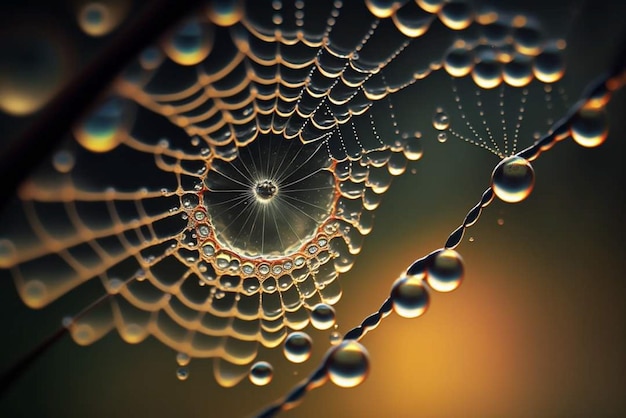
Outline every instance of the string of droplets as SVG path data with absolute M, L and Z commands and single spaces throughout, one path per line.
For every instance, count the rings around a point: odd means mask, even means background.
M 416 260 L 392 286 L 390 294 L 375 312 L 364 319 L 360 324 L 346 333 L 341 344 L 329 349 L 317 369 L 295 387 L 283 398 L 271 404 L 259 413 L 257 417 L 271 417 L 280 412 L 297 406 L 308 392 L 331 381 L 339 386 L 352 387 L 361 383 L 366 379 L 369 368 L 368 350 L 359 342 L 368 332 L 377 328 L 383 319 L 394 311 L 405 318 L 415 318 L 424 314 L 428 308 L 429 298 L 424 282 L 433 290 L 446 292 L 456 289 L 461 283 L 464 268 L 461 256 L 454 250 L 461 242 L 466 230 L 477 222 L 482 212 L 493 200 L 495 195 L 506 202 L 515 203 L 525 199 L 530 193 L 534 185 L 534 173 L 529 162 L 539 157 L 541 153 L 550 149 L 558 142 L 570 137 L 582 147 L 595 147 L 601 145 L 608 135 L 605 108 L 614 92 L 626 85 L 626 69 L 619 65 L 613 71 L 591 83 L 580 99 L 561 120 L 553 125 L 551 132 L 545 135 L 531 146 L 510 157 L 503 159 L 492 172 L 492 184 L 482 195 L 478 203 L 469 211 L 461 225 L 450 234 L 443 248 Z

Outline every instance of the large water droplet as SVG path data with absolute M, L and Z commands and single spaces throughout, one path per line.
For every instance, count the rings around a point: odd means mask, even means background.
M 334 325 L 336 321 L 336 317 L 334 308 L 328 304 L 320 303 L 313 308 L 311 312 L 311 322 L 314 327 L 319 330 L 325 330 L 329 329 Z
M 497 197 L 506 202 L 511 203 L 516 203 L 525 199 L 531 192 L 534 186 L 535 177 L 533 168 L 527 160 L 518 156 L 512 156 L 502 160 L 493 171 L 492 176 L 491 187 Z
M 258 361 L 251 366 L 249 375 L 248 376 L 250 381 L 254 384 L 258 386 L 264 386 L 270 383 L 273 377 L 273 368 L 271 364 L 265 361 Z
M 369 354 L 363 345 L 353 340 L 345 341 L 333 348 L 329 356 L 326 361 L 327 374 L 330 379 L 335 385 L 347 388 L 357 386 L 366 380 L 369 370 Z
M 421 280 L 416 278 L 406 277 L 402 277 L 395 282 L 391 291 L 391 296 L 393 304 L 393 308 L 396 313 L 402 317 L 407 318 L 415 318 L 424 314 L 428 308 L 429 302 L 429 295 Z
M 571 135 L 575 142 L 584 147 L 596 147 L 604 143 L 608 135 L 608 119 L 604 109 L 591 109 L 583 108 L 577 112 L 572 121 L 570 127 Z
M 302 363 L 310 358 L 312 349 L 312 340 L 310 336 L 303 332 L 293 332 L 286 337 L 283 349 L 283 353 L 288 360 L 294 363 Z
M 464 272 L 464 265 L 463 260 L 459 253 L 451 249 L 444 249 L 434 256 L 434 257 L 427 269 L 426 281 L 433 290 L 440 292 L 449 292 L 458 288 L 463 280 Z

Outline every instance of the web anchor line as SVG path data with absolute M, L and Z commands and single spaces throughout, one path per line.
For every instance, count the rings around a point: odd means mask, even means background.
M 600 76 L 589 84 L 579 99 L 570 109 L 567 114 L 553 125 L 550 131 L 531 145 L 515 155 L 530 161 L 535 160 L 544 151 L 549 149 L 558 142 L 570 136 L 570 126 L 577 113 L 591 101 L 600 97 L 605 97 L 607 104 L 610 100 L 610 94 L 622 88 L 626 82 L 626 56 L 620 55 L 613 70 Z M 296 385 L 282 398 L 268 405 L 255 416 L 259 418 L 266 418 L 275 416 L 280 412 L 294 408 L 302 401 L 307 392 L 322 386 L 329 380 L 327 372 L 328 361 L 335 347 L 331 347 L 327 352 L 318 367 L 305 379 Z M 466 229 L 474 225 L 478 220 L 482 212 L 493 200 L 494 193 L 491 187 L 484 191 L 478 203 L 469 210 L 462 224 L 450 234 L 444 246 L 445 249 L 453 249 L 459 245 Z M 377 311 L 364 319 L 361 324 L 353 328 L 345 334 L 342 341 L 360 341 L 368 332 L 379 326 L 383 319 L 391 314 L 393 307 L 392 297 L 388 296 Z M 440 250 L 436 250 L 412 263 L 404 273 L 410 276 L 419 274 L 425 270 L 429 263 Z

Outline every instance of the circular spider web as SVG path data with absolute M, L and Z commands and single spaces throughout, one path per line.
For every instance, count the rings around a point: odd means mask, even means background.
M 522 88 L 534 80 L 553 82 L 562 76 L 558 45 L 543 42 L 538 31 L 515 18 L 498 17 L 496 13 L 477 14 L 463 3 L 409 2 L 383 7 L 375 2 L 351 3 L 348 11 L 340 1 L 290 4 L 273 1 L 253 1 L 224 13 L 205 7 L 156 44 L 143 52 L 116 81 L 110 92 L 73 131 L 62 151 L 19 189 L 19 201 L 8 210 L 0 237 L 0 266 L 10 272 L 26 305 L 41 308 L 88 280 L 100 279 L 108 296 L 66 323 L 78 344 L 90 344 L 115 328 L 128 343 L 137 343 L 152 335 L 174 349 L 193 357 L 215 358 L 215 375 L 220 385 L 233 386 L 246 375 L 260 347 L 277 347 L 291 330 L 302 330 L 309 324 L 312 308 L 322 302 L 333 306 L 342 296 L 337 277 L 351 268 L 372 225 L 373 213 L 394 176 L 404 173 L 408 161 L 421 158 L 420 138 L 400 134 L 390 96 L 409 87 L 414 89 L 433 72 L 444 71 L 454 78 L 469 77 L 481 89 L 505 84 Z M 459 42 L 457 35 L 466 31 L 479 34 Z

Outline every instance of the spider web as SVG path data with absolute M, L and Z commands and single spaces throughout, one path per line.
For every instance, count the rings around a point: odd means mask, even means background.
M 194 357 L 215 357 L 214 373 L 220 385 L 235 386 L 247 373 L 261 346 L 272 348 L 281 345 L 289 331 L 308 327 L 311 309 L 319 303 L 335 304 L 342 295 L 337 277 L 351 268 L 373 223 L 373 214 L 394 176 L 404 173 L 408 162 L 421 158 L 420 138 L 400 132 L 390 96 L 406 89 L 419 94 L 419 82 L 439 72 L 467 79 L 482 89 L 506 83 L 515 88 L 527 86 L 533 79 L 552 83 L 562 76 L 561 67 L 541 66 L 559 55 L 559 49 L 542 40 L 538 31 L 523 32 L 519 19 L 477 14 L 463 3 L 411 2 L 384 7 L 371 2 L 350 4 L 349 11 L 338 1 L 315 3 L 248 2 L 231 20 L 201 11 L 159 43 L 145 51 L 117 80 L 108 95 L 75 130 L 63 149 L 72 157 L 68 164 L 54 160 L 20 188 L 19 201 L 9 209 L 0 240 L 0 266 L 10 271 L 22 300 L 30 307 L 42 308 L 88 280 L 98 279 L 109 296 L 96 306 L 66 322 L 77 344 L 91 344 L 115 328 L 128 343 L 137 343 L 152 335 L 174 349 Z M 230 200 L 259 204 L 249 194 L 263 163 L 269 164 L 262 177 L 286 170 L 284 176 L 299 179 L 283 187 L 297 186 L 314 173 L 323 175 L 326 193 L 316 183 L 306 186 L 303 192 L 322 191 L 313 206 L 301 195 L 280 209 L 257 209 L 222 224 L 217 189 L 234 193 Z M 242 250 L 242 237 L 260 235 L 260 248 Z M 274 221 L 274 229 L 258 231 L 256 219 Z M 290 152 L 302 163 L 284 164 Z M 233 223 L 239 227 L 232 237 L 226 232 Z M 240 192 L 223 181 L 239 182 Z M 245 162 L 245 155 L 260 155 Z

